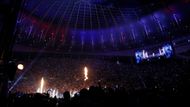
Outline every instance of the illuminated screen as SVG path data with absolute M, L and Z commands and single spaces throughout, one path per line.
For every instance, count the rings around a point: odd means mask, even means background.
M 135 56 L 137 64 L 138 63 L 143 62 L 141 61 L 154 58 L 158 58 L 159 60 L 160 57 L 169 58 L 173 56 L 173 49 L 171 45 L 169 44 L 167 44 L 158 49 L 157 50 L 156 52 L 149 52 L 145 50 L 140 51 L 136 51 Z

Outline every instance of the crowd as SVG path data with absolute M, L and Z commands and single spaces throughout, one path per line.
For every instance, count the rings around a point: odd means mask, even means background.
M 55 98 L 50 98 L 48 94 L 44 93 L 45 94 L 34 93 L 36 94 L 25 94 L 19 93 L 11 94 L 9 97 L 9 104 L 8 102 L 9 107 L 24 107 L 28 106 L 35 107 L 33 106 L 53 107 L 68 107 L 72 106 L 87 107 L 91 106 L 89 107 L 116 106 L 125 106 L 134 107 L 141 106 L 146 107 L 144 106 L 153 107 L 169 107 L 179 105 L 179 106 L 183 106 L 189 103 L 185 100 L 187 96 L 188 95 L 183 94 L 173 91 L 167 91 L 156 89 L 149 89 L 139 90 L 127 91 L 123 88 L 125 87 L 121 87 L 109 88 L 111 87 L 104 88 L 100 86 L 92 86 L 88 89 L 84 88 L 85 89 L 81 89 L 78 93 L 76 93 L 74 97 L 71 97 L 68 91 L 67 91 L 63 93 L 64 97 L 64 98 L 59 99 Z
M 124 62 L 94 58 L 74 58 L 62 57 L 64 58 L 56 57 L 40 57 L 31 67 L 31 68 L 25 75 L 20 82 L 14 89 L 11 93 L 9 97 L 9 105 L 12 107 L 17 106 L 22 107 L 26 106 L 30 104 L 34 106 L 40 105 L 49 107 L 60 106 L 102 106 L 113 105 L 117 106 L 122 104 L 130 106 L 150 105 L 151 106 L 166 107 L 174 105 L 178 103 L 178 102 L 185 101 L 186 96 L 188 96 L 190 84 L 189 61 L 185 60 L 172 59 L 168 60 L 162 60 L 154 62 L 150 62 L 141 64 L 135 64 Z M 64 97 L 59 99 L 55 98 L 50 98 L 47 92 L 43 94 L 35 93 L 40 84 L 41 77 L 44 77 L 46 89 L 53 88 L 58 89 L 60 93 L 64 93 L 63 95 Z M 89 72 L 87 81 L 84 80 L 83 70 L 85 66 L 88 67 Z M 70 94 L 73 90 L 77 91 L 74 96 Z M 30 59 L 26 61 L 30 62 Z

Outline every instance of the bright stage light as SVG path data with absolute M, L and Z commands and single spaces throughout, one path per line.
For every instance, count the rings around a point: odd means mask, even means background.
M 40 93 L 43 93 L 44 84 L 44 80 L 42 76 L 40 88 Z
M 88 70 L 86 66 L 84 69 L 84 77 L 85 77 L 84 81 L 88 80 Z
M 22 64 L 18 64 L 17 67 L 19 70 L 23 70 L 24 69 L 24 65 Z
M 37 89 L 37 93 L 41 93 L 41 95 L 44 91 L 44 81 L 43 76 L 40 83 L 40 87 Z

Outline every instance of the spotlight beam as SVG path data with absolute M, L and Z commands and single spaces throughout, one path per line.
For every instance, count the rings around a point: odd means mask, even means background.
M 9 89 L 9 92 L 12 91 L 12 90 L 20 81 L 27 72 L 31 69 L 35 62 L 37 62 L 38 58 L 41 56 L 44 49 L 42 49 L 38 54 L 36 57 L 30 64 L 27 68 L 28 69 L 25 69 L 21 75 L 20 75 Z
M 56 28 L 56 33 L 54 34 L 59 34 L 57 33 L 61 30 L 61 26 L 63 22 L 64 18 L 65 15 L 68 10 L 70 5 L 71 5 L 72 2 L 70 2 L 72 1 L 68 2 L 66 7 L 65 8 L 65 9 L 58 22 L 59 22 L 58 25 L 57 30 Z M 63 40 L 64 36 L 63 35 L 61 40 Z M 63 2 L 64 2 L 64 1 L 63 0 Z M 61 10 L 62 10 L 62 9 L 61 8 Z
M 53 17 L 51 21 L 50 19 L 50 23 L 46 31 L 45 35 L 46 35 L 51 27 L 52 27 L 53 23 L 54 22 L 56 17 L 59 17 L 57 16 L 59 11 L 60 11 L 63 6 L 64 2 L 61 3 L 61 4 L 57 9 L 54 16 Z M 54 4 L 58 3 L 56 2 L 55 0 Z M 53 35 L 52 36 L 53 38 Z
M 41 20 L 43 23 L 43 20 L 47 17 L 49 12 L 51 11 L 49 10 L 53 10 L 52 9 L 55 5 L 57 2 L 56 1 L 54 2 L 50 5 L 48 9 L 43 16 Z M 47 27 L 46 31 L 44 35 L 46 36 L 51 25 L 51 22 L 48 26 L 48 29 Z

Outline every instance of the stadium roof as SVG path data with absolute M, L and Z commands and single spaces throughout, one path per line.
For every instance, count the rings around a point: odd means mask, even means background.
M 21 45 L 20 44 L 32 47 L 44 48 L 65 51 L 83 51 L 81 52 L 90 51 L 99 51 L 112 50 L 110 51 L 126 50 L 130 48 L 142 47 L 153 44 L 169 41 L 173 38 L 179 37 L 182 35 L 187 35 L 188 31 L 189 23 L 188 19 L 189 17 L 189 2 L 185 0 L 177 1 L 179 0 L 44 0 L 26 0 L 23 4 L 17 23 L 17 44 Z

